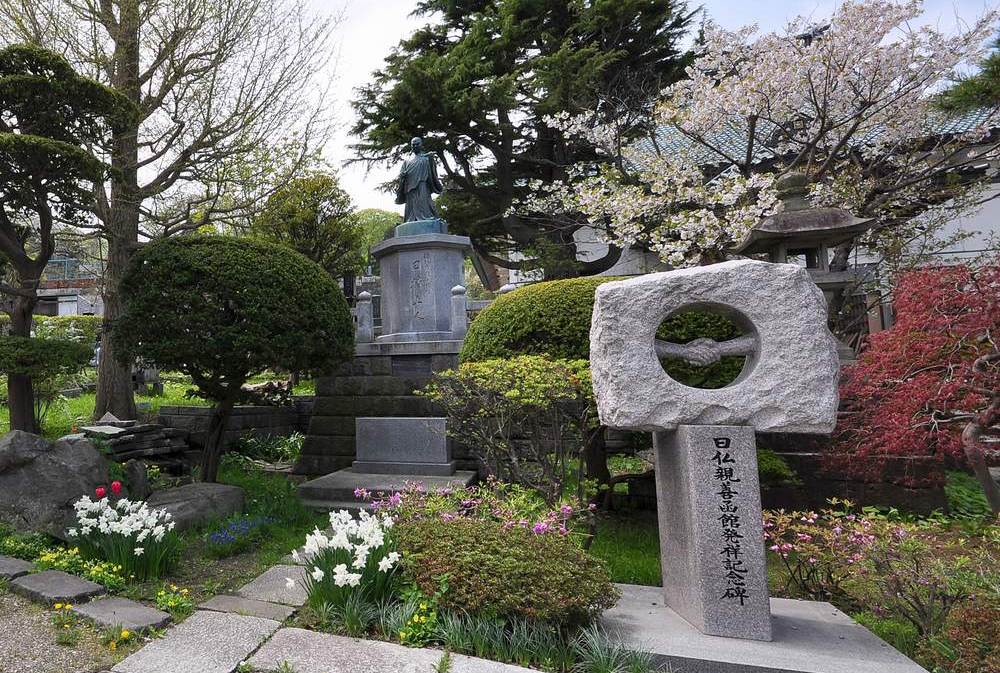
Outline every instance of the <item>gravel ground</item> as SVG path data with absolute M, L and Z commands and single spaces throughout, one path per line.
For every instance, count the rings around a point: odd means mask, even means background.
M 0 589 L 0 673 L 92 673 L 110 668 L 114 663 L 111 655 L 100 643 L 98 634 L 89 628 L 80 628 L 81 637 L 75 646 L 63 646 L 55 643 L 55 628 L 51 625 L 49 612 L 28 600 Z

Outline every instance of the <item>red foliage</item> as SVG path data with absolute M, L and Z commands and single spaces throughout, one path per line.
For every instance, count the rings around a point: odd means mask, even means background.
M 970 412 L 984 407 L 987 399 L 966 389 L 972 377 L 972 361 L 996 347 L 987 337 L 1000 334 L 1000 265 L 994 264 L 974 270 L 967 266 L 933 267 L 907 273 L 899 279 L 893 294 L 897 320 L 891 329 L 872 335 L 857 363 L 846 370 L 840 391 L 846 410 L 839 425 L 832 449 L 824 457 L 825 470 L 855 479 L 895 481 L 916 487 L 941 481 L 945 460 L 963 461 L 961 434 Z

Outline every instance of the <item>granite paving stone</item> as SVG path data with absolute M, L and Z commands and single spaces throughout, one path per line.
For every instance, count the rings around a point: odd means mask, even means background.
M 165 612 L 124 598 L 104 598 L 80 605 L 74 606 L 73 611 L 103 627 L 113 627 L 118 626 L 135 631 L 151 628 L 159 629 L 164 627 L 171 621 L 171 616 Z
M 254 654 L 249 663 L 253 671 L 266 672 L 277 670 L 286 665 L 297 673 L 426 673 L 433 671 L 444 654 L 439 650 L 412 648 L 380 641 L 356 639 L 294 628 L 282 628 Z M 450 673 L 529 673 L 529 669 L 452 653 Z
M 12 581 L 10 585 L 11 591 L 38 602 L 53 604 L 57 602 L 70 603 L 79 603 L 103 594 L 105 590 L 101 585 L 82 579 L 61 571 L 47 570 L 40 573 L 25 575 Z
M 217 595 L 199 605 L 198 609 L 227 613 L 246 615 L 270 619 L 281 622 L 288 618 L 295 612 L 295 607 L 232 595 Z
M 5 556 L 0 556 L 0 579 L 11 580 L 28 574 L 33 571 L 34 567 L 32 563 L 23 560 Z
M 272 634 L 279 628 L 277 621 L 248 616 L 209 611 L 196 611 L 193 615 L 177 626 L 169 630 L 164 638 L 153 641 L 114 666 L 113 673 L 231 673 Z
M 297 607 L 302 606 L 305 602 L 307 597 L 304 580 L 306 571 L 304 567 L 296 565 L 277 565 L 266 571 L 240 589 L 237 594 L 245 598 Z M 287 577 L 295 580 L 294 586 L 289 588 L 286 581 Z

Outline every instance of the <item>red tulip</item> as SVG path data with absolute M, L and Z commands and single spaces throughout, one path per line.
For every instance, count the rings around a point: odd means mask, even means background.
M 100 499 L 104 498 L 106 495 L 106 491 L 105 487 L 101 486 L 100 486 L 95 489 L 95 493 L 97 498 Z
M 111 490 L 114 495 L 120 495 L 122 490 L 122 486 L 121 482 L 116 480 L 112 482 L 110 486 Z

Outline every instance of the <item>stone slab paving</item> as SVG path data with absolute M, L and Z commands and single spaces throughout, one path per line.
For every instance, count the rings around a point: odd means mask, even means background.
M 33 564 L 23 560 L 5 556 L 0 556 L 0 579 L 11 580 L 28 574 L 34 570 Z
M 159 629 L 165 627 L 171 620 L 171 616 L 165 612 L 124 598 L 106 598 L 93 601 L 82 605 L 74 606 L 73 611 L 103 627 L 113 627 L 118 626 L 135 631 L 151 628 Z
M 386 642 L 356 639 L 294 628 L 282 628 L 252 656 L 249 662 L 254 671 L 267 672 L 278 670 L 284 663 L 297 673 L 430 673 L 442 658 L 443 652 L 439 650 L 411 648 Z M 450 673 L 529 673 L 530 669 L 459 655 L 452 654 Z
M 279 628 L 279 622 L 255 617 L 208 611 L 197 611 L 191 617 L 167 632 L 166 637 L 154 641 L 117 664 L 111 669 L 115 673 L 230 673 Z
M 237 593 L 241 597 L 262 601 L 300 607 L 305 603 L 307 596 L 304 581 L 306 571 L 304 567 L 295 565 L 278 565 L 271 568 L 241 588 Z M 286 579 L 290 577 L 295 580 L 295 585 L 291 588 L 287 587 Z
M 290 606 L 236 596 L 228 595 L 217 595 L 199 605 L 198 609 L 252 616 L 283 622 L 295 612 L 295 608 Z
M 14 580 L 10 584 L 10 590 L 32 600 L 52 605 L 57 602 L 70 603 L 80 603 L 105 593 L 105 589 L 101 585 L 71 575 L 61 571 L 49 570 L 34 574 L 25 575 Z

